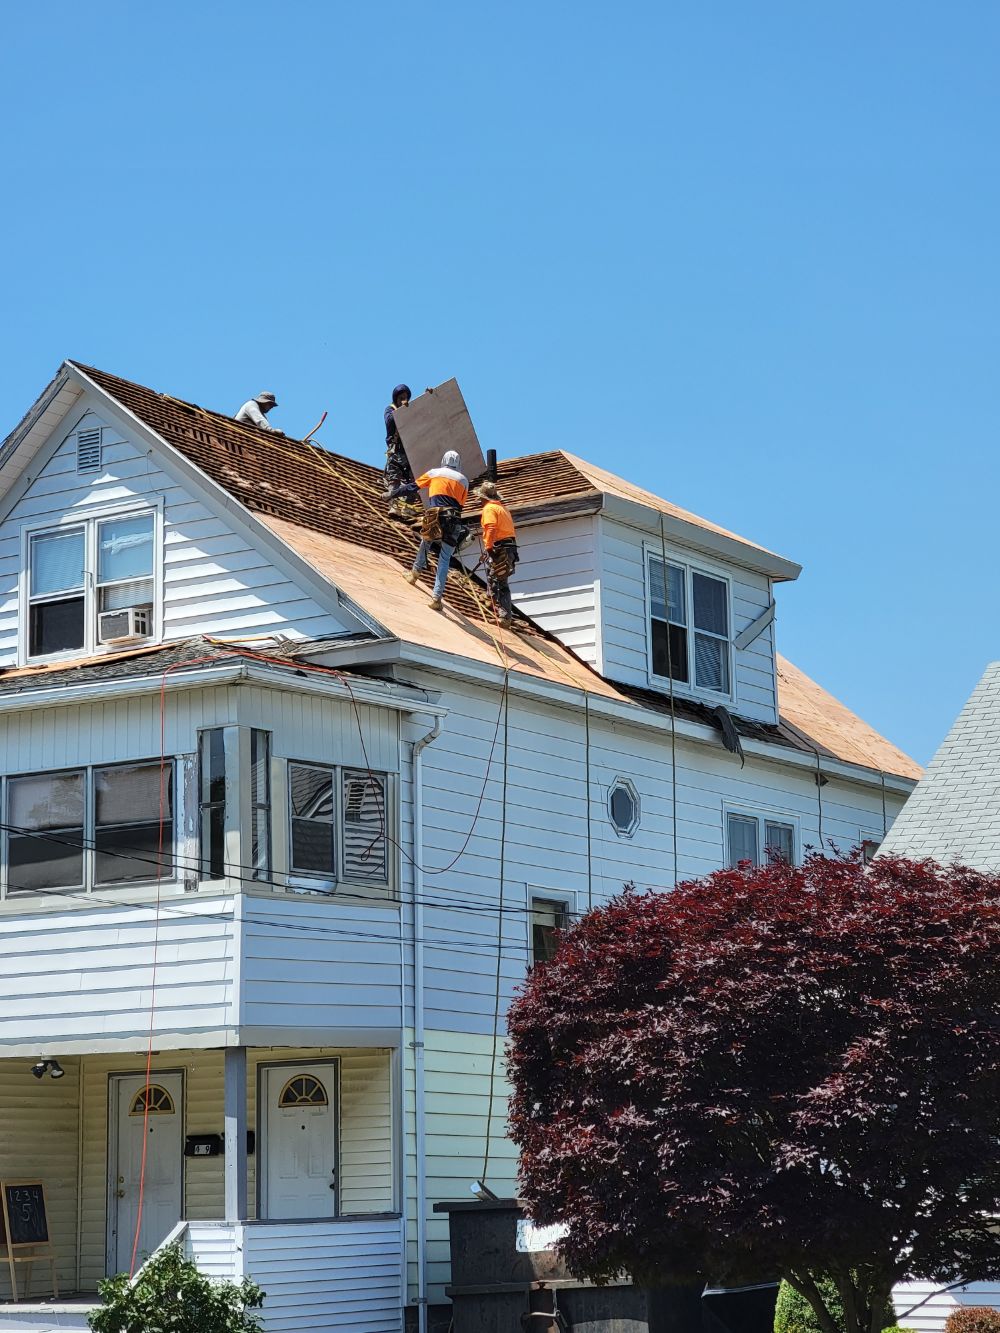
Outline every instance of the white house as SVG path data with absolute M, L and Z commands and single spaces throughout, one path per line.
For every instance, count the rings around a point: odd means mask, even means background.
M 522 556 L 514 584 L 524 632 L 499 631 L 481 586 L 457 574 L 441 616 L 402 578 L 417 538 L 385 518 L 375 469 L 67 361 L 0 450 L 0 1179 L 43 1181 L 61 1291 L 92 1301 L 97 1282 L 176 1233 L 209 1273 L 255 1275 L 267 1292 L 267 1328 L 393 1333 L 404 1324 L 447 1328 L 447 1224 L 431 1210 L 483 1177 L 498 1195 L 513 1190 L 516 1154 L 504 1135 L 503 1012 L 527 967 L 550 947 L 554 927 L 633 882 L 660 889 L 742 857 L 801 856 L 810 845 L 880 843 L 920 774 L 914 763 L 775 652 L 775 585 L 799 574 L 796 564 L 560 451 L 502 463 L 499 480 L 517 515 Z M 46 1306 L 0 1302 L 0 1330 L 84 1327 L 85 1305 Z

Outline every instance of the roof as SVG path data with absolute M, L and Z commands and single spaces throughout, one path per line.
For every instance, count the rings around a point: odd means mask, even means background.
M 920 858 L 929 857 L 944 864 L 957 862 L 985 872 L 1000 873 L 1000 661 L 989 665 L 882 845 L 881 854 L 897 854 Z
M 410 527 L 390 522 L 377 498 L 383 487 L 381 470 L 314 445 L 236 422 L 230 417 L 79 363 L 69 362 L 259 518 L 282 541 L 394 635 L 413 643 L 493 665 L 505 657 L 513 670 L 659 711 L 670 705 L 656 692 L 627 688 L 603 679 L 555 638 L 522 618 L 522 634 L 497 629 L 480 581 L 464 578 L 449 586 L 448 607 L 440 616 L 427 613 L 425 587 L 411 588 L 400 575 L 411 563 L 419 537 Z M 921 771 L 909 758 L 802 673 L 782 659 L 779 665 L 780 726 L 737 720 L 741 734 L 871 768 L 915 779 Z M 732 534 L 561 450 L 507 461 L 500 466 L 501 483 L 511 505 L 518 510 L 559 500 L 596 507 L 601 495 L 611 492 L 731 538 Z M 712 709 L 676 699 L 676 716 L 712 724 Z

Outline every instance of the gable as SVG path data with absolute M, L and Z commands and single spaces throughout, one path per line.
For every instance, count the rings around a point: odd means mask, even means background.
M 31 461 L 29 472 L 14 483 L 0 507 L 0 666 L 12 666 L 26 655 L 26 633 L 21 612 L 28 534 L 65 523 L 133 509 L 156 514 L 158 541 L 162 543 L 156 562 L 158 629 L 168 641 L 200 635 L 283 635 L 300 640 L 366 629 L 337 605 L 335 589 L 326 597 L 304 587 L 293 566 L 255 540 L 235 511 L 229 516 L 145 442 L 129 437 L 92 396 L 88 394 Z M 80 431 L 85 432 L 82 453 L 78 453 Z

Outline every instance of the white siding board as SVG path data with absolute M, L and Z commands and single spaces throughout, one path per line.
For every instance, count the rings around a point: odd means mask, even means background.
M 583 660 L 593 664 L 598 660 L 596 599 L 596 519 L 593 515 L 563 519 L 556 522 L 518 526 L 517 539 L 521 558 L 511 582 L 512 599 L 520 609 L 573 648 Z

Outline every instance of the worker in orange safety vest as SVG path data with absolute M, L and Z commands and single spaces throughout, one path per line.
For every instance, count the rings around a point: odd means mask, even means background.
M 481 524 L 487 587 L 498 614 L 500 626 L 508 627 L 512 624 L 512 602 L 509 580 L 519 559 L 514 522 L 498 488 L 492 481 L 483 481 L 475 492 L 485 502 L 481 515 Z
M 421 541 L 412 568 L 404 575 L 409 583 L 416 584 L 419 574 L 427 568 L 428 556 L 434 543 L 440 543 L 436 573 L 429 606 L 436 611 L 441 610 L 450 563 L 457 547 L 463 542 L 468 531 L 462 523 L 462 508 L 468 496 L 468 478 L 460 471 L 461 461 L 458 452 L 448 451 L 443 456 L 441 466 L 429 470 L 416 479 L 416 487 L 428 489 L 428 503 L 421 530 Z

